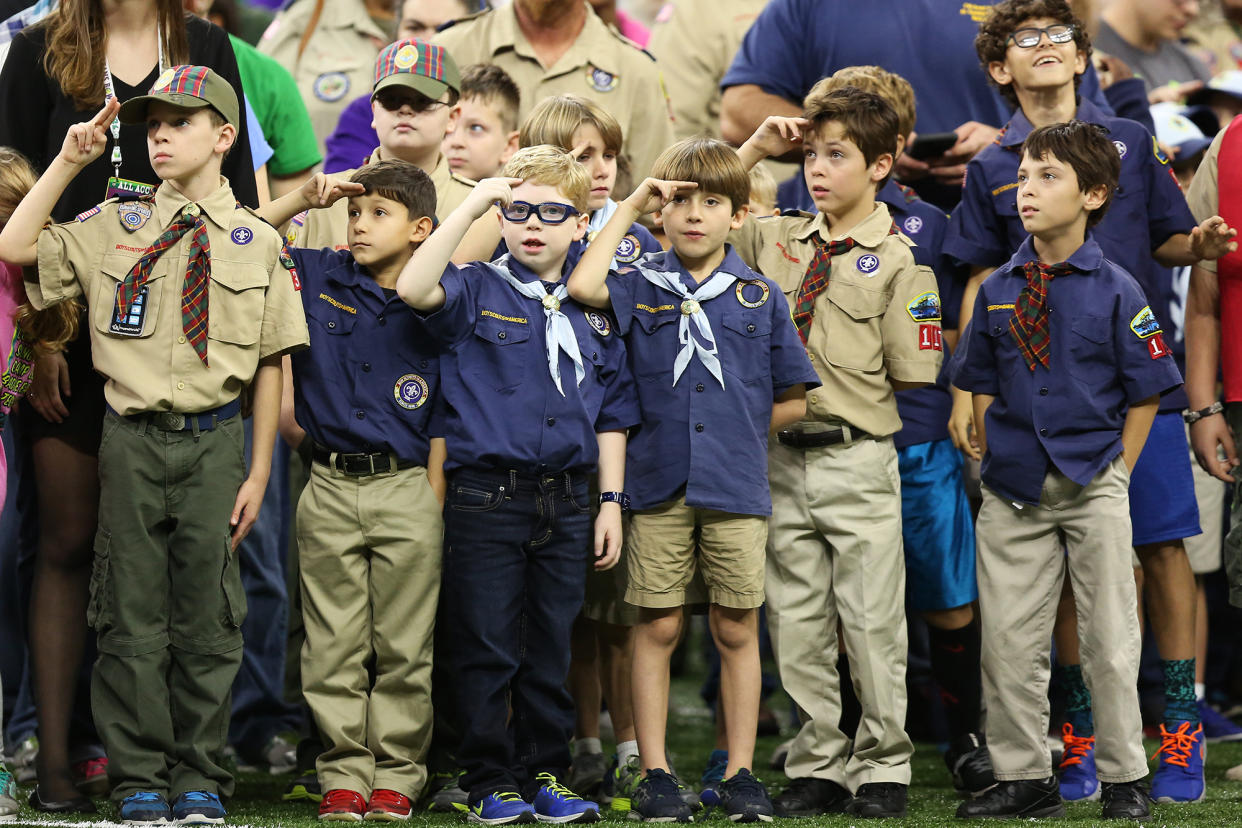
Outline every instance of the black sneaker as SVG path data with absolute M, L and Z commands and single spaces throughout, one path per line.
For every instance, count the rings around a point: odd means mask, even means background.
M 976 797 L 997 785 L 985 739 L 981 734 L 969 733 L 958 737 L 951 744 L 949 749 L 944 755 L 944 759 L 951 773 L 955 789 L 959 794 Z
M 879 818 L 904 817 L 907 813 L 907 800 L 908 786 L 904 784 L 887 782 L 867 783 L 860 786 L 854 796 L 846 806 L 846 813 L 863 818 Z
M 1146 784 L 1141 781 L 1124 783 L 1102 783 L 1101 797 L 1103 802 L 1102 815 L 1103 819 L 1121 819 L 1135 821 L 1147 821 L 1150 817 L 1150 800 Z
M 683 797 L 684 788 L 675 776 L 662 769 L 649 769 L 631 797 L 628 818 L 644 822 L 693 822 L 693 811 Z
M 978 798 L 961 803 L 956 812 L 956 818 L 1029 818 L 1066 816 L 1066 809 L 1060 795 L 1058 782 L 1054 775 L 1042 780 L 1002 781 Z
M 801 777 L 791 780 L 787 787 L 772 800 L 776 816 L 787 818 L 807 818 L 827 814 L 835 814 L 844 813 L 851 796 L 848 790 L 836 782 L 812 777 Z
M 733 776 L 718 783 L 716 789 L 719 796 L 719 804 L 731 821 L 738 822 L 772 821 L 774 813 L 773 805 L 763 784 L 747 769 L 741 769 Z

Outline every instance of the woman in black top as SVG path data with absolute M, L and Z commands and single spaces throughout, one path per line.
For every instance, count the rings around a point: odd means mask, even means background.
M 102 378 L 91 368 L 89 334 L 81 324 L 77 340 L 68 344 L 67 352 L 41 356 L 19 432 L 31 442 L 40 530 L 31 603 L 29 644 L 39 725 L 38 787 L 31 796 L 31 806 L 44 811 L 94 812 L 94 805 L 78 791 L 70 764 L 71 729 L 76 748 L 98 739 L 69 723 L 91 722 L 81 667 L 87 632 L 86 615 L 99 494 L 97 457 L 104 406 Z M 225 31 L 184 11 L 181 0 L 66 0 L 45 20 L 16 35 L 0 76 L 0 143 L 21 151 L 41 170 L 56 157 L 69 126 L 91 118 L 102 106 L 109 87 L 122 102 L 147 92 L 165 67 L 183 63 L 209 66 L 234 86 L 240 102 L 243 95 L 236 60 Z M 144 124 L 119 127 L 120 170 L 115 170 L 112 148 L 76 176 L 52 212 L 55 222 L 67 221 L 105 199 L 112 176 L 154 187 L 160 183 L 149 162 Z M 245 120 L 222 170 L 241 203 L 257 207 L 257 193 Z M 92 776 L 103 786 L 88 793 L 107 792 L 96 762 Z

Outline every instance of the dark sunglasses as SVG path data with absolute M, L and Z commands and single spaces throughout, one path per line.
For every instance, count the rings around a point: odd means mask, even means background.
M 412 91 L 400 91 L 393 89 L 384 89 L 374 94 L 374 98 L 385 110 L 395 112 L 408 105 L 414 112 L 419 113 L 434 111 L 441 107 L 447 107 L 448 104 L 440 101 L 434 100 L 420 93 Z

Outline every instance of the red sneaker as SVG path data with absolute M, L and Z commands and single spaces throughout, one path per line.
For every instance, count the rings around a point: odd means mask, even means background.
M 107 773 L 108 761 L 107 757 L 96 757 L 73 764 L 71 768 L 75 785 L 84 796 L 90 797 L 106 796 L 110 790 Z
M 387 821 L 404 821 L 410 818 L 412 811 L 412 804 L 410 798 L 396 791 L 385 789 L 378 789 L 373 791 L 365 816 L 366 820 Z
M 325 793 L 319 806 L 318 819 L 322 821 L 361 821 L 366 807 L 366 802 L 359 793 L 345 789 L 330 789 Z

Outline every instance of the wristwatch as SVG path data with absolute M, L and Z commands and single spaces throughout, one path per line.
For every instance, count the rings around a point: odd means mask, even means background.
M 1204 418 L 1223 412 L 1224 407 L 1222 402 L 1216 401 L 1209 406 L 1200 410 L 1191 411 L 1191 410 L 1184 411 L 1182 415 L 1185 423 L 1192 424 Z
M 599 504 L 610 502 L 618 503 L 623 511 L 628 511 L 630 508 L 630 496 L 624 492 L 610 491 L 608 492 L 601 492 L 599 496 Z

